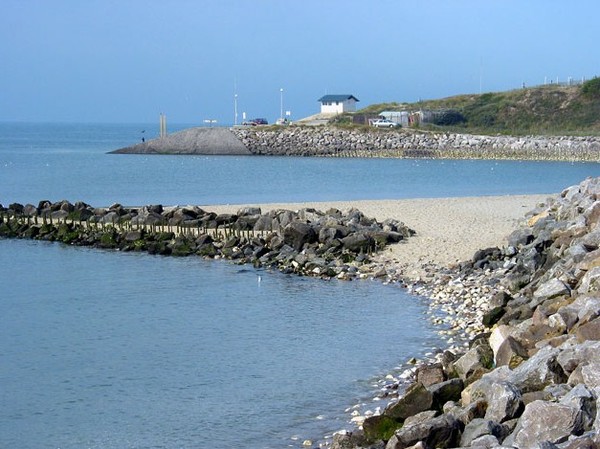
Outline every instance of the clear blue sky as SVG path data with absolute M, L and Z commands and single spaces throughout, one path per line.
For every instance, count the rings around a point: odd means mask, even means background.
M 507 90 L 526 85 L 542 84 L 545 79 L 590 78 L 600 74 L 599 24 L 600 4 L 599 0 L 430 0 L 424 1 L 378 0 L 145 0 L 2 0 L 0 19 L 0 121 L 155 122 L 160 112 L 166 113 L 170 123 L 199 123 L 211 117 L 226 125 L 234 122 L 234 85 L 240 120 L 242 111 L 250 117 L 265 117 L 271 121 L 279 117 L 282 87 L 284 108 L 291 111 L 293 120 L 318 112 L 318 98 L 325 94 L 354 94 L 360 101 L 360 108 L 374 103 L 439 98 L 457 94 Z

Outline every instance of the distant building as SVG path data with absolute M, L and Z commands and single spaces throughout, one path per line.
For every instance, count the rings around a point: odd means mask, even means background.
M 359 100 L 352 95 L 346 94 L 338 94 L 336 95 L 326 95 L 322 97 L 318 100 L 321 104 L 321 114 L 338 114 L 346 112 L 356 112 L 356 104 Z

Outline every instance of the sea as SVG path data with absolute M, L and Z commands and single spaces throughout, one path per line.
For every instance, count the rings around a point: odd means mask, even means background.
M 217 260 L 177 258 L 101 250 L 25 240 L 0 240 L 0 447 L 28 449 L 133 448 L 238 448 L 253 449 L 316 447 L 337 430 L 352 429 L 351 410 L 375 410 L 382 405 L 376 399 L 385 376 L 397 376 L 411 357 L 419 359 L 445 344 L 428 318 L 426 299 L 413 296 L 398 285 L 385 285 L 377 281 L 331 281 L 293 276 Z M 284 157 L 111 155 L 109 151 L 155 137 L 159 126 L 146 124 L 0 123 L 0 204 L 69 200 L 83 201 L 94 206 L 162 204 L 167 205 L 255 204 L 277 202 L 454 197 L 523 194 L 553 194 L 590 176 L 600 176 L 600 163 Z M 171 132 L 191 125 L 171 125 Z

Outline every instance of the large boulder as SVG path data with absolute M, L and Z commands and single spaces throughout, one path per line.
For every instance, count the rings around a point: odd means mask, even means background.
M 402 427 L 402 423 L 386 415 L 375 415 L 366 418 L 362 425 L 365 437 L 370 441 L 389 440 L 398 428 Z
M 404 449 L 423 441 L 425 447 L 445 448 L 454 447 L 458 444 L 461 431 L 461 426 L 458 420 L 449 415 L 442 415 L 414 425 L 403 427 L 395 432 L 386 445 L 386 449 Z
M 461 446 L 470 446 L 473 442 L 475 440 L 485 435 L 491 435 L 497 438 L 502 438 L 506 436 L 504 433 L 504 427 L 497 422 L 492 420 L 477 418 L 466 425 L 462 433 L 460 443 Z
M 296 221 L 293 221 L 284 228 L 283 235 L 283 239 L 285 243 L 293 248 L 297 251 L 301 251 L 304 245 L 315 242 L 317 239 L 317 235 L 314 229 L 310 224 Z
M 559 402 L 562 404 L 570 406 L 581 411 L 582 415 L 583 430 L 587 431 L 591 430 L 597 414 L 596 396 L 592 390 L 583 384 L 577 384 L 571 391 L 561 398 Z M 600 367 L 596 366 L 594 372 L 598 373 L 597 369 Z
M 418 382 L 413 384 L 407 389 L 406 393 L 395 402 L 388 405 L 383 414 L 398 420 L 404 420 L 409 417 L 423 411 L 428 410 L 431 408 L 433 401 L 433 394 L 422 384 Z
M 485 396 L 488 403 L 488 407 L 486 411 L 485 418 L 499 423 L 515 418 L 521 413 L 523 405 L 521 392 L 515 386 L 509 382 L 495 382 L 490 384 L 485 392 Z
M 600 362 L 588 362 L 583 365 L 581 369 L 582 378 L 586 386 L 600 393 Z
M 512 369 L 513 369 L 520 365 L 522 362 L 528 358 L 528 353 L 521 343 L 511 336 L 508 336 L 499 347 L 495 356 L 496 366 L 507 366 Z
M 488 405 L 486 399 L 481 398 L 461 408 L 456 402 L 448 402 L 444 404 L 443 411 L 444 413 L 452 416 L 460 422 L 463 426 L 475 419 L 484 417 L 486 412 L 487 406 Z
M 432 394 L 433 398 L 433 402 L 432 407 L 437 410 L 442 410 L 444 404 L 450 401 L 456 401 L 460 400 L 462 391 L 464 387 L 464 382 L 460 379 L 454 378 L 456 379 L 451 379 L 429 386 L 428 389 Z
M 534 298 L 540 302 L 544 300 L 553 298 L 558 296 L 570 294 L 570 288 L 562 281 L 556 278 L 553 278 L 539 286 L 534 293 Z
M 593 268 L 584 275 L 581 281 L 580 285 L 578 289 L 579 294 L 582 294 L 600 291 L 600 266 Z
M 352 252 L 357 253 L 367 253 L 375 249 L 375 242 L 373 238 L 367 233 L 361 232 L 356 232 L 345 237 L 341 239 L 342 244 L 344 248 Z
M 527 405 L 519 422 L 516 429 L 507 439 L 504 443 L 506 445 L 514 444 L 517 448 L 530 448 L 541 442 L 547 441 L 554 444 L 566 441 L 570 435 L 578 435 L 582 433 L 583 429 L 583 420 L 581 411 L 568 405 L 538 400 L 536 400 Z
M 431 364 L 425 364 L 418 367 L 416 373 L 417 381 L 421 383 L 426 387 L 445 381 L 445 376 L 442 364 L 438 363 L 433 363 Z
M 533 356 L 514 369 L 508 379 L 512 383 L 523 393 L 541 390 L 548 385 L 553 384 L 558 384 L 566 382 L 567 377 L 557 359 L 560 352 L 558 349 L 546 346 L 540 350 Z
M 557 356 L 557 361 L 566 374 L 570 374 L 583 362 L 600 362 L 600 341 L 587 341 L 577 345 L 570 343 L 568 347 L 563 348 Z
M 478 371 L 482 372 L 492 367 L 493 363 L 493 353 L 489 345 L 477 345 L 469 350 L 453 364 L 460 378 L 465 381 Z
M 576 333 L 578 341 L 582 342 L 590 340 L 594 340 L 596 341 L 600 340 L 600 318 L 595 318 L 595 319 L 577 328 Z

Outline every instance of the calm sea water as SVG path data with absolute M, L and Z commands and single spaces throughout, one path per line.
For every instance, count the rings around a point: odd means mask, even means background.
M 375 392 L 374 382 L 404 361 L 441 343 L 424 317 L 425 305 L 399 288 L 368 281 L 348 283 L 293 277 L 215 261 L 170 258 L 78 248 L 40 242 L 0 240 L 0 385 L 0 447 L 39 448 L 267 448 L 298 447 L 305 438 L 315 439 L 340 428 L 350 428 L 345 408 L 369 399 Z M 488 195 L 556 192 L 589 176 L 600 176 L 599 164 L 241 157 L 190 157 L 106 155 L 107 151 L 153 136 L 150 125 L 80 125 L 0 124 L 0 204 L 81 199 L 93 205 L 124 204 L 206 204 Z
M 467 161 L 261 157 L 106 155 L 108 151 L 139 142 L 142 134 L 148 138 L 153 136 L 150 125 L 80 125 L 0 124 L 0 203 L 19 202 L 36 204 L 40 199 L 82 201 L 95 205 L 109 205 L 116 202 L 126 205 L 155 204 L 223 204 L 368 199 L 376 199 L 541 193 L 554 193 L 585 178 L 600 175 L 600 164 L 502 161 Z

